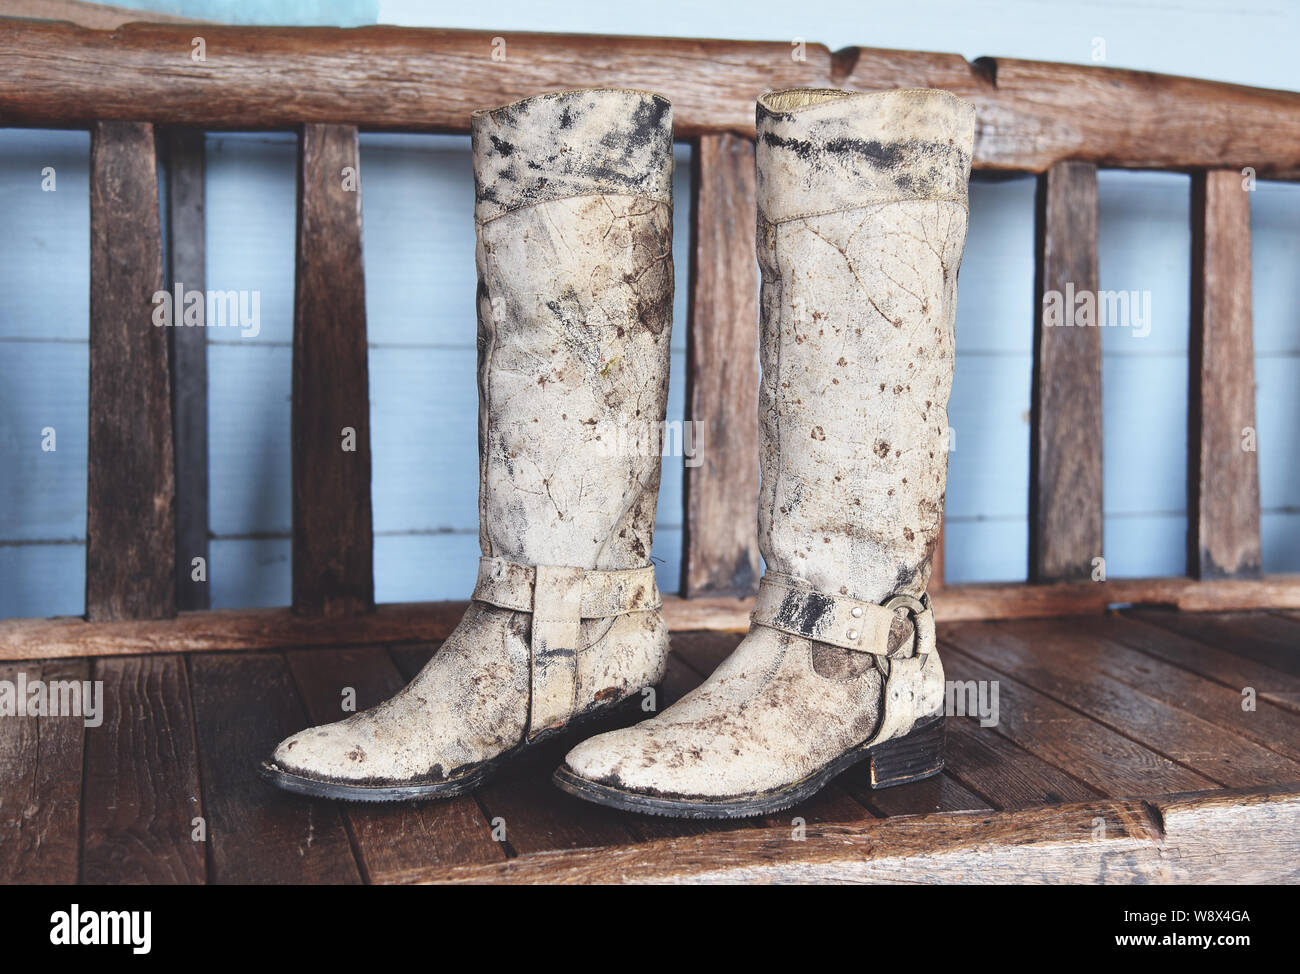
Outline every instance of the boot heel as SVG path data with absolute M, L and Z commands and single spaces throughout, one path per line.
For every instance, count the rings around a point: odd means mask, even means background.
M 943 717 L 939 716 L 923 726 L 915 729 L 902 737 L 887 741 L 871 749 L 870 766 L 870 786 L 874 789 L 889 787 L 923 779 L 939 773 L 943 768 L 944 728 Z

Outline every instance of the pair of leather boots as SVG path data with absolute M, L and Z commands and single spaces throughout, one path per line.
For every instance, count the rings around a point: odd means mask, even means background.
M 768 93 L 757 102 L 757 251 L 762 273 L 759 544 L 766 566 L 747 637 L 701 686 L 650 719 L 590 737 L 570 750 L 553 780 L 576 797 L 623 809 L 692 819 L 762 815 L 803 801 L 844 769 L 864 761 L 875 788 L 927 777 L 942 768 L 944 681 L 926 588 L 944 509 L 957 276 L 965 240 L 974 119 L 972 106 L 940 90 L 869 92 L 796 89 Z M 545 94 L 472 117 L 477 226 L 480 565 L 472 602 L 452 635 L 406 689 L 376 708 L 292 736 L 278 746 L 261 773 L 281 788 L 313 796 L 365 801 L 436 799 L 471 791 L 502 763 L 554 735 L 635 709 L 663 676 L 670 642 L 650 557 L 661 465 L 660 451 L 611 447 L 625 428 L 653 429 L 665 419 L 673 294 L 671 105 L 653 92 L 600 89 Z

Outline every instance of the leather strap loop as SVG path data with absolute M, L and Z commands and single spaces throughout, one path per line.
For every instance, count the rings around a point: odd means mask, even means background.
M 578 685 L 577 656 L 582 620 L 608 618 L 659 608 L 662 603 L 652 567 L 624 570 L 592 570 L 563 566 L 529 566 L 497 558 L 483 557 L 472 599 L 508 610 L 531 613 L 529 739 L 565 725 L 575 712 Z
M 653 566 L 621 570 L 597 570 L 575 569 L 581 576 L 579 618 L 608 618 L 633 612 L 661 608 L 662 601 L 656 582 Z M 502 558 L 482 557 L 480 561 L 477 581 L 472 599 L 502 608 L 522 612 L 533 612 L 538 568 L 508 561 Z
M 889 656 L 889 633 L 899 609 L 906 609 L 911 615 L 915 626 L 914 656 L 926 655 L 935 649 L 935 632 L 933 614 L 928 597 L 893 596 L 882 605 L 816 591 L 807 582 L 782 573 L 768 572 L 762 580 L 751 621 L 790 634 L 850 650 L 884 656 Z

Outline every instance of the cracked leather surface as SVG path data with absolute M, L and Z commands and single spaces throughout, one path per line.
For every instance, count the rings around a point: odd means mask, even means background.
M 816 591 L 878 604 L 893 594 L 924 594 L 942 521 L 947 463 L 947 405 L 952 381 L 957 277 L 967 226 L 966 195 L 974 130 L 973 107 L 941 91 L 904 91 L 863 94 L 797 89 L 763 96 L 757 111 L 758 256 L 762 271 L 759 542 L 768 570 L 799 579 Z M 749 795 L 792 784 L 855 746 L 906 734 L 917 719 L 943 709 L 944 677 L 938 654 L 912 655 L 912 627 L 900 613 L 884 659 L 758 625 L 703 685 L 661 714 L 634 727 L 599 735 L 571 750 L 567 767 L 587 779 L 648 795 L 716 799 Z
M 559 727 L 571 718 L 614 705 L 661 679 L 668 646 L 657 594 L 608 582 L 606 588 L 627 593 L 629 612 L 602 618 L 581 618 L 581 570 L 642 568 L 649 565 L 661 464 L 658 450 L 611 449 L 607 439 L 618 426 L 662 423 L 666 408 L 672 311 L 671 212 L 672 122 L 667 100 L 642 91 L 596 90 L 548 94 L 472 116 L 476 194 L 479 345 L 480 548 L 485 557 L 537 568 L 536 596 L 546 616 L 474 601 L 451 636 L 407 688 L 373 709 L 290 737 L 275 750 L 272 763 L 284 770 L 324 780 L 376 784 L 449 778 L 522 743 L 530 731 Z M 509 577 L 494 580 L 499 602 L 514 598 Z M 493 561 L 488 570 L 508 574 L 511 569 Z

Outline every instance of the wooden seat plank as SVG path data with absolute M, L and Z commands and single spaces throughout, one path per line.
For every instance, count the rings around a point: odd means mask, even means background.
M 1200 613 L 1179 613 L 1143 610 L 1131 612 L 1132 617 L 1181 634 L 1187 637 L 1300 677 L 1300 622 L 1281 614 L 1249 612 Z
M 1293 713 L 1300 713 L 1300 678 L 1257 661 L 1204 643 L 1151 623 L 1139 615 L 1127 612 L 1114 620 L 1108 631 L 1110 638 L 1162 660 L 1235 689 L 1254 686 L 1262 700 L 1266 700 Z
M 1130 627 L 1134 623 L 1112 617 L 1071 620 L 1068 637 L 1090 644 L 1098 666 L 1111 676 L 1174 707 L 1191 712 L 1202 719 L 1295 761 L 1300 761 L 1300 714 L 1273 703 L 1248 681 L 1234 686 L 1227 686 L 1123 644 L 1116 636 L 1116 629 Z M 1181 637 L 1156 629 L 1156 638 L 1172 642 Z M 1242 692 L 1248 687 L 1255 693 L 1253 697 Z
M 257 774 L 257 766 L 283 738 L 309 725 L 284 657 L 278 653 L 237 654 L 202 654 L 191 657 L 191 681 L 210 856 L 209 882 L 241 884 L 300 883 L 357 884 L 362 880 L 337 804 L 290 795 L 262 781 Z
M 1199 717 L 1192 709 L 1177 708 L 1103 673 L 1099 657 L 1105 654 L 1087 639 L 1076 639 L 1067 626 L 1044 628 L 1028 622 L 957 625 L 948 630 L 946 640 L 976 659 L 1073 709 L 1226 787 L 1250 787 L 1280 780 L 1300 780 L 1300 764 Z
M 86 730 L 81 717 L 11 716 L 0 719 L 0 858 L 0 884 L 70 884 L 78 881 L 80 841 L 79 824 L 82 790 L 83 750 Z M 84 681 L 90 678 L 90 664 L 83 660 L 52 660 L 36 663 L 0 663 L 0 679 L 16 684 L 22 673 L 30 685 L 36 681 Z
M 206 879 L 206 846 L 196 829 L 204 815 L 200 789 L 196 741 L 185 659 L 178 655 L 105 659 L 94 661 L 93 679 L 104 681 L 105 722 L 87 733 L 83 796 L 84 846 L 82 876 L 86 883 L 202 884 Z
M 1036 690 L 1024 682 L 995 669 L 945 639 L 940 641 L 948 680 L 977 680 L 996 681 L 999 689 L 999 732 L 1031 753 L 1111 798 L 1208 789 L 1216 782 Z
M 395 882 L 408 868 L 439 863 L 451 864 L 492 861 L 506 856 L 502 845 L 491 838 L 490 829 L 474 796 L 465 795 L 441 801 L 365 805 L 353 802 L 339 806 L 348 822 L 367 882 Z M 407 683 L 384 647 L 374 646 L 337 650 L 298 650 L 285 654 L 312 724 L 329 723 L 349 716 L 343 709 L 345 690 L 351 690 L 353 712 L 361 712 L 391 697 Z

